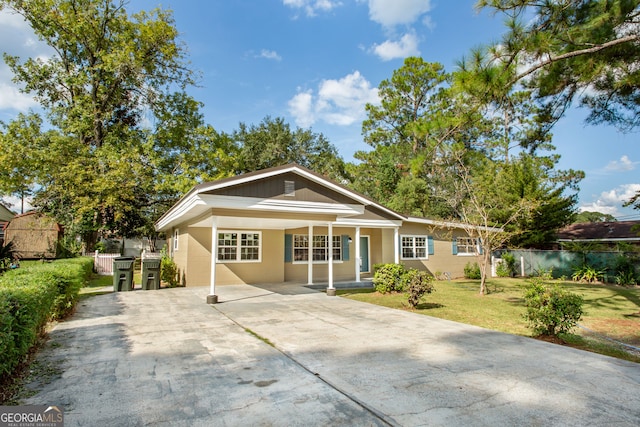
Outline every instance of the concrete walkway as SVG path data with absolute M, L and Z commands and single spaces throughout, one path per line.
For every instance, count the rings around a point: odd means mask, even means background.
M 57 325 L 45 350 L 37 357 L 40 364 L 55 373 L 30 386 L 39 392 L 22 403 L 61 405 L 65 410 L 65 426 L 96 425 L 246 426 L 250 425 L 361 426 L 379 425 L 428 426 L 551 426 L 636 426 L 640 424 L 640 365 L 521 337 L 326 295 L 305 288 L 279 285 L 259 287 L 242 285 L 217 287 L 220 303 L 210 307 L 204 303 L 208 288 L 182 288 L 100 295 L 83 300 L 73 318 Z

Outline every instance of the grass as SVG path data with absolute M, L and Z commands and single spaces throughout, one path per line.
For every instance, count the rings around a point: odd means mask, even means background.
M 338 291 L 339 296 L 397 309 L 410 310 L 417 313 L 464 323 L 513 334 L 532 337 L 533 333 L 523 316 L 526 310 L 524 304 L 524 289 L 527 283 L 524 279 L 498 278 L 488 281 L 488 295 L 479 296 L 479 281 L 469 280 L 439 281 L 435 283 L 436 291 L 425 297 L 415 310 L 410 309 L 405 294 L 381 294 L 369 289 L 349 290 Z M 553 281 L 560 286 L 583 296 L 585 302 L 583 308 L 585 313 L 579 323 L 584 328 L 576 328 L 572 334 L 560 336 L 565 345 L 640 363 L 640 353 L 632 353 L 625 351 L 623 346 L 617 345 L 614 341 L 640 348 L 640 287 L 628 288 L 612 285 L 589 284 L 561 281 Z

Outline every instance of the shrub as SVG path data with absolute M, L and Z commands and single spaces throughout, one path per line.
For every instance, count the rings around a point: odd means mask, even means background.
M 412 308 L 416 308 L 423 296 L 431 293 L 435 290 L 433 283 L 434 277 L 425 271 L 420 271 L 415 269 L 411 269 L 405 273 L 403 281 L 405 284 L 405 292 L 407 295 L 409 304 Z
M 548 286 L 541 278 L 533 278 L 526 290 L 524 298 L 527 310 L 525 317 L 531 327 L 536 333 L 551 336 L 556 336 L 561 333 L 566 333 L 571 331 L 577 324 L 583 313 L 582 306 L 584 301 L 581 296 L 562 289 L 556 285 L 552 287 Z
M 481 273 L 480 268 L 477 262 L 475 262 L 472 264 L 469 262 L 465 265 L 464 270 L 464 277 L 468 279 L 472 279 L 474 280 L 481 279 Z
M 381 293 L 402 292 L 404 288 L 404 278 L 406 271 L 405 266 L 398 264 L 382 264 L 376 269 L 373 280 L 373 283 L 376 290 Z
M 0 242 L 0 273 L 6 271 L 10 266 L 13 261 L 14 257 L 13 242 Z
M 614 267 L 615 275 L 616 273 L 615 280 L 616 284 L 624 286 L 635 286 L 638 282 L 638 275 L 636 274 L 635 265 L 633 260 L 626 256 L 619 256 L 616 260 Z
M 574 272 L 571 278 L 575 281 L 586 282 L 591 283 L 596 282 L 604 277 L 606 269 L 598 270 L 594 266 L 587 264 L 582 265 L 573 267 Z
M 499 277 L 514 277 L 517 273 L 515 256 L 510 253 L 506 252 L 501 255 L 502 262 L 499 263 L 496 269 L 496 272 Z
M 162 252 L 161 264 L 160 279 L 165 282 L 171 287 L 177 287 L 179 284 L 179 278 L 177 265 L 173 259 L 169 257 L 164 248 Z
M 80 287 L 88 280 L 92 271 L 93 261 L 90 257 L 55 261 L 51 263 L 35 264 L 30 266 L 8 271 L 0 278 L 0 377 L 11 373 L 24 358 L 49 320 L 62 318 L 72 310 L 77 300 Z

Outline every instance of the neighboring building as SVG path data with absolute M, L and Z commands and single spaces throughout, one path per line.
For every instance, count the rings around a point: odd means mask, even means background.
M 2 244 L 4 240 L 4 231 L 7 224 L 15 217 L 15 213 L 14 213 L 0 202 L 0 244 Z
M 454 277 L 461 277 L 466 263 L 474 261 L 479 249 L 478 240 L 466 233 L 464 225 L 404 216 L 301 166 L 293 164 L 259 171 L 196 186 L 190 191 L 156 222 L 156 230 L 166 232 L 171 254 L 188 286 L 209 285 L 213 291 L 216 284 L 302 283 L 306 284 L 327 283 L 332 289 L 334 282 L 359 282 L 364 278 L 372 276 L 373 266 L 380 263 L 402 263 L 411 268 L 426 269 L 434 273 L 447 273 Z
M 33 211 L 24 214 L 15 216 L 6 227 L 5 232 L 5 240 L 8 242 L 13 242 L 15 255 L 22 259 L 56 258 L 58 243 L 62 237 L 63 232 L 62 227 L 51 218 L 39 213 Z
M 557 240 L 560 244 L 567 243 L 595 243 L 604 245 L 615 249 L 618 243 L 625 243 L 634 245 L 640 247 L 640 221 L 618 221 L 616 222 L 596 222 L 578 223 L 572 224 L 560 230 L 557 235 Z

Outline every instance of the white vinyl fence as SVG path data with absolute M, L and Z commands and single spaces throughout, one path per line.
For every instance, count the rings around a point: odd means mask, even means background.
M 94 255 L 94 267 L 96 272 L 101 275 L 113 275 L 113 259 L 122 256 L 118 253 L 113 253 L 107 254 L 96 251 Z

